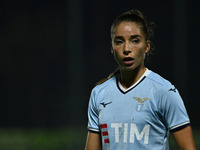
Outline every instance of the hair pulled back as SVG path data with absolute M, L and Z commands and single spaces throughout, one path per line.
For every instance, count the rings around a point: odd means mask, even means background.
M 120 15 L 116 18 L 111 26 L 111 40 L 113 41 L 115 31 L 119 24 L 123 22 L 132 22 L 136 24 L 140 27 L 143 34 L 144 34 L 145 38 L 146 41 L 150 41 L 151 43 L 151 38 L 152 38 L 154 34 L 154 30 L 155 24 L 152 22 L 148 22 L 143 15 L 139 10 L 130 10 Z M 97 83 L 97 85 L 100 84 L 117 75 L 120 74 L 120 68 L 118 67 L 117 69 L 106 78 L 101 80 Z M 148 53 L 148 56 L 150 52 L 151 54 L 151 49 Z M 152 50 L 152 45 L 151 48 Z
M 150 41 L 154 33 L 153 28 L 154 30 L 154 23 L 152 22 L 149 23 L 144 17 L 142 13 L 138 10 L 131 10 L 129 11 L 128 11 L 118 16 L 114 21 L 111 27 L 111 39 L 113 39 L 113 36 L 117 26 L 121 23 L 124 22 L 133 22 L 140 26 L 143 33 L 144 33 L 146 40 L 149 40 Z

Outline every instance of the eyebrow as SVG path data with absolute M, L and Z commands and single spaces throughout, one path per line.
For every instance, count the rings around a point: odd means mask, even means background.
M 137 34 L 136 35 L 132 35 L 131 38 L 136 38 L 140 37 L 141 39 L 142 36 Z
M 130 39 L 131 38 L 133 39 L 136 38 L 140 37 L 142 36 L 137 34 L 135 35 L 131 35 Z M 114 39 L 123 39 L 123 36 L 115 36 Z

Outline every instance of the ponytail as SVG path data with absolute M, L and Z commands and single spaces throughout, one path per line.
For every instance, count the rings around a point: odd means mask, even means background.
M 120 74 L 120 68 L 118 67 L 115 71 L 110 74 L 109 75 L 108 77 L 101 80 L 96 83 L 96 85 L 99 85 L 105 82 L 115 76 L 119 74 Z

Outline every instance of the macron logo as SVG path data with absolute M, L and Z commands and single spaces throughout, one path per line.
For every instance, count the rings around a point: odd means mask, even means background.
M 110 104 L 113 102 L 108 102 L 108 103 L 103 102 L 99 104 L 103 105 L 104 109 L 108 104 Z
M 176 88 L 173 88 L 169 89 L 169 91 L 172 91 L 176 93 Z

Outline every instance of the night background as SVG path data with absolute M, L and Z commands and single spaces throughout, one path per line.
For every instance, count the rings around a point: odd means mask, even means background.
M 128 10 L 133 9 L 137 9 L 141 10 L 148 21 L 153 21 L 156 25 L 154 38 L 152 39 L 155 49 L 146 65 L 148 69 L 152 70 L 172 82 L 179 91 L 183 99 L 192 123 L 195 133 L 200 130 L 200 119 L 199 115 L 200 103 L 199 95 L 200 75 L 199 65 L 200 21 L 199 1 L 195 0 L 142 0 L 138 1 L 130 0 L 95 0 L 91 1 L 87 0 L 67 0 L 63 1 L 47 0 L 34 1 L 16 0 L 2 0 L 0 3 L 0 14 L 1 18 L 0 29 L 0 106 L 0 149 L 5 150 L 12 150 L 11 144 L 16 144 L 14 150 L 41 149 L 55 150 L 70 149 L 83 149 L 85 143 L 87 131 L 87 109 L 90 93 L 96 82 L 107 76 L 114 71 L 117 65 L 110 51 L 111 46 L 110 33 L 110 27 L 115 17 Z M 53 146 L 47 142 L 49 141 L 55 142 L 54 137 L 58 141 Z M 32 142 L 22 140 L 32 137 Z M 72 143 L 77 146 L 72 146 L 68 143 Z M 42 135 L 41 141 L 37 139 Z M 69 136 L 73 141 L 68 140 Z M 19 137 L 22 141 L 18 141 Z

